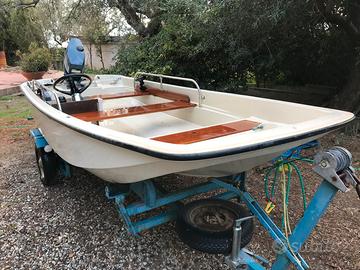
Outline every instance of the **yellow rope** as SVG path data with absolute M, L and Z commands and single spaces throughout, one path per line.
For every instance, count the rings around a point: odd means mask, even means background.
M 288 208 L 286 202 L 286 178 L 284 165 L 282 165 L 281 169 L 282 183 L 283 203 L 283 210 L 285 234 L 288 247 L 290 251 L 295 258 L 298 262 L 300 265 L 301 263 L 291 246 L 289 239 L 289 232 L 290 234 L 292 233 L 290 223 L 288 211 Z

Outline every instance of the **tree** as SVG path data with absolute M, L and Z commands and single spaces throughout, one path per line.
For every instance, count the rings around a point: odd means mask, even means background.
M 160 16 L 163 12 L 162 7 L 163 6 L 162 1 L 148 0 L 149 1 L 129 0 L 107 0 L 108 6 L 112 8 L 117 8 L 122 13 L 126 20 L 129 25 L 142 37 L 147 37 L 152 36 L 158 33 L 161 26 L 161 21 Z
M 89 50 L 90 54 L 91 67 L 92 69 L 92 55 L 93 53 L 92 48 L 93 44 L 95 47 L 97 56 L 99 57 L 102 64 L 103 70 L 105 67 L 103 56 L 102 45 L 106 42 L 109 35 L 111 31 L 113 31 L 115 27 L 111 27 L 111 26 L 107 24 L 106 19 L 107 13 L 98 10 L 95 14 L 94 12 L 87 18 L 92 18 L 82 21 L 81 34 L 90 44 Z
M 360 56 L 360 6 L 357 0 L 312 0 L 308 1 L 284 0 L 269 1 L 261 0 L 229 0 L 225 1 L 181 0 L 91 0 L 87 1 L 23 0 L 16 5 L 25 8 L 35 6 L 39 13 L 37 17 L 48 36 L 60 43 L 70 35 L 84 35 L 95 45 L 101 58 L 101 44 L 111 32 L 126 36 L 129 42 L 123 42 L 117 58 L 116 72 L 130 74 L 139 69 L 192 77 L 201 81 L 203 87 L 235 92 L 253 76 L 257 84 L 284 83 L 297 85 L 314 84 L 325 84 L 343 89 L 334 101 L 333 105 L 357 112 L 360 105 Z
M 347 34 L 355 46 L 360 46 L 360 3 L 355 0 L 349 0 L 345 1 L 341 0 L 316 0 L 316 4 L 319 14 L 323 16 L 324 21 L 330 24 L 334 25 L 343 29 Z
M 15 43 L 19 50 L 23 51 L 27 50 L 32 42 L 34 42 L 42 46 L 46 45 L 46 41 L 43 34 L 43 30 L 36 22 L 36 18 L 33 10 L 15 9 L 11 11 L 9 27 L 8 29 L 11 40 Z
M 45 44 L 45 39 L 42 30 L 37 24 L 35 20 L 34 14 L 34 10 L 30 9 L 25 9 L 21 8 L 22 1 L 16 2 L 12 1 L 0 0 L 0 49 L 4 49 L 7 53 L 7 59 L 9 64 L 13 64 L 16 60 L 15 53 L 16 50 L 20 50 L 24 51 L 28 50 L 29 45 L 33 40 L 39 44 Z
M 198 78 L 205 87 L 216 89 L 221 88 L 236 92 L 240 85 L 245 83 L 249 74 L 254 74 L 257 83 L 280 82 L 297 85 L 312 84 L 324 84 L 344 89 L 339 97 L 341 108 L 355 111 L 360 101 L 357 97 L 359 88 L 356 61 L 358 54 L 360 9 L 355 0 L 343 1 L 339 0 L 285 1 L 242 0 L 214 1 L 144 1 L 129 1 L 107 1 L 121 10 L 128 22 L 136 31 L 141 38 L 138 43 L 131 46 L 125 46 L 118 55 L 117 70 L 128 74 L 140 68 Z M 160 23 L 156 31 L 148 31 L 141 16 L 145 16 L 151 23 L 155 18 Z M 152 15 L 145 15 L 150 12 L 147 3 L 152 3 Z
M 345 32 L 348 38 L 351 42 L 351 46 L 353 51 L 355 61 L 349 62 L 352 69 L 349 73 L 348 79 L 345 86 L 337 97 L 333 101 L 334 106 L 352 111 L 360 115 L 360 3 L 355 0 L 339 1 L 341 0 L 330 0 L 326 1 L 316 0 L 316 3 L 318 12 L 322 17 L 323 21 L 331 25 L 340 29 Z
M 101 29 L 104 35 L 108 35 L 113 31 L 117 33 L 125 31 L 131 31 L 130 28 L 125 25 L 126 24 L 120 12 L 108 6 L 102 0 L 90 0 L 86 1 L 78 0 L 74 1 L 58 0 L 41 0 L 36 9 L 37 13 L 37 19 L 47 33 L 49 39 L 60 45 L 67 40 L 69 36 L 82 36 L 90 34 L 90 30 L 95 31 Z

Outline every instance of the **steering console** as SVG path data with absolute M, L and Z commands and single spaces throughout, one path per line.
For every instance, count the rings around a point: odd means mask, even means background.
M 62 77 L 58 79 L 54 82 L 53 86 L 55 90 L 64 94 L 72 96 L 74 101 L 78 101 L 82 99 L 81 98 L 80 94 L 83 92 L 91 85 L 92 81 L 91 77 L 85 74 L 79 73 L 75 73 L 77 74 L 67 74 Z

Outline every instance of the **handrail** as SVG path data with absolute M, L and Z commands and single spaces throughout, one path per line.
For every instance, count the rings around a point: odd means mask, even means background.
M 198 91 L 198 102 L 199 106 L 201 106 L 202 100 L 206 97 L 202 95 L 201 90 L 198 84 L 194 79 L 181 77 L 172 76 L 160 74 L 156 74 L 143 72 L 136 72 L 134 76 L 134 89 L 135 87 L 137 75 L 146 75 L 150 76 L 159 77 L 160 79 L 160 87 L 162 91 L 163 89 L 163 78 L 173 79 L 176 80 L 192 82 L 196 87 Z
M 54 96 L 58 106 L 58 108 L 61 112 L 62 110 L 62 108 L 61 103 L 58 96 L 56 92 L 50 89 L 47 89 L 47 91 L 50 91 Z

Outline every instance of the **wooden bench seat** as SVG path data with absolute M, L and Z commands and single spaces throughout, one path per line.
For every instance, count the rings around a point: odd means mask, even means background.
M 189 144 L 207 140 L 225 136 L 229 135 L 243 132 L 248 131 L 260 125 L 260 123 L 252 121 L 246 120 L 240 120 L 242 121 L 237 121 L 219 125 L 202 128 L 171 134 L 152 138 L 153 140 L 170 143 L 177 144 Z
M 146 95 L 150 95 L 150 93 L 148 92 L 132 91 L 128 91 L 130 92 L 125 92 L 113 94 L 109 94 L 95 95 L 86 97 L 86 99 L 95 99 L 100 98 L 105 100 L 108 99 L 113 99 L 131 97 L 142 96 Z
M 196 105 L 188 102 L 180 101 L 174 101 L 170 102 L 157 104 L 153 104 L 141 106 L 128 107 L 124 108 L 115 109 L 107 111 L 84 112 L 71 115 L 75 117 L 85 121 L 93 122 L 105 120 L 110 119 L 136 115 L 167 111 L 171 110 L 195 107 Z
M 97 95 L 89 96 L 85 98 L 87 100 L 100 98 L 105 100 L 110 99 L 124 98 L 131 97 L 150 95 L 153 95 L 158 97 L 175 101 L 179 101 L 190 102 L 190 98 L 186 95 L 172 92 L 168 91 L 164 91 L 157 88 L 147 88 L 147 89 L 143 91 L 138 87 L 136 87 L 134 91 L 123 92 L 112 94 L 101 94 Z
M 142 92 L 147 93 L 162 98 L 171 100 L 176 101 L 190 102 L 190 100 L 189 96 L 182 94 L 172 92 L 168 91 L 161 90 L 157 88 L 148 88 Z M 142 91 L 138 88 L 136 88 L 136 91 Z

